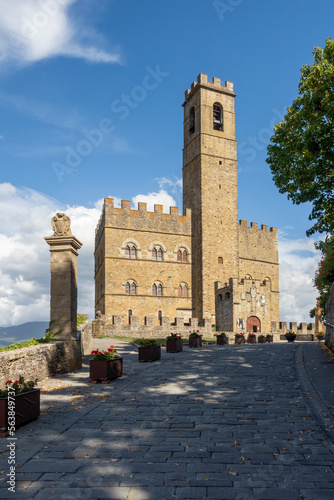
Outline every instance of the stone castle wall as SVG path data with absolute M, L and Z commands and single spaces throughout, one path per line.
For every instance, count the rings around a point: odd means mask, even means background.
M 248 279 L 236 280 L 238 279 L 230 279 L 228 284 L 224 287 L 220 287 L 221 283 L 217 283 L 216 298 L 216 315 L 217 329 L 237 331 L 246 331 L 246 325 L 247 319 L 251 316 L 256 316 L 261 322 L 260 332 L 271 332 L 272 314 L 271 316 L 273 295 L 271 289 L 271 283 L 267 281 Z
M 155 212 L 148 212 L 146 203 L 138 203 L 138 210 L 131 210 L 130 201 L 122 201 L 122 208 L 114 208 L 113 199 L 105 199 L 103 214 L 96 232 L 95 269 L 96 290 L 95 309 L 105 315 L 107 323 L 111 324 L 113 316 L 123 315 L 127 316 L 129 310 L 143 323 L 145 316 L 153 316 L 158 319 L 159 310 L 163 316 L 175 317 L 182 312 L 187 317 L 191 317 L 192 313 L 191 288 L 191 214 L 189 209 L 185 215 L 179 215 L 178 207 L 170 207 L 170 214 L 164 214 L 162 205 L 154 205 Z M 128 280 L 136 283 L 136 294 L 130 296 L 125 293 L 125 285 Z M 152 260 L 152 251 L 154 247 L 160 247 L 163 252 L 162 261 Z M 152 283 L 161 283 L 163 288 L 163 296 L 152 295 Z M 126 258 L 126 245 L 136 246 L 136 259 Z M 177 254 L 180 249 L 187 251 L 187 262 L 178 262 Z M 187 287 L 187 296 L 179 297 L 179 284 Z
M 237 152 L 235 136 L 235 118 L 233 85 L 230 81 L 222 85 L 220 79 L 214 77 L 212 82 L 208 82 L 207 75 L 200 74 L 198 78 L 186 92 L 184 107 L 184 138 L 183 165 L 183 205 L 192 209 L 193 258 L 196 263 L 192 270 L 192 280 L 194 303 L 194 315 L 201 318 L 210 318 L 215 325 L 215 311 L 214 282 L 218 280 L 224 282 L 231 277 L 238 277 L 238 229 Z M 213 105 L 219 102 L 223 111 L 223 130 L 213 129 Z M 188 129 L 193 108 L 195 112 L 195 125 L 193 133 Z
M 262 225 L 259 229 L 257 223 L 252 222 L 249 228 L 246 220 L 240 220 L 238 228 L 239 230 L 239 278 L 242 279 L 249 275 L 253 279 L 261 282 L 268 281 L 267 286 L 267 292 L 269 289 L 269 282 L 271 292 L 270 297 L 267 301 L 268 307 L 270 307 L 270 314 L 266 316 L 269 328 L 271 321 L 278 321 L 279 317 L 279 268 L 278 251 L 277 228 L 271 227 L 268 232 L 268 225 Z M 266 292 L 266 296 L 270 295 Z
M 111 325 L 113 316 L 125 316 L 128 324 L 128 316 L 138 317 L 141 325 L 146 316 L 155 318 L 168 317 L 194 317 L 211 321 L 212 326 L 216 326 L 215 297 L 215 282 L 221 282 L 222 287 L 232 279 L 239 281 L 249 276 L 253 280 L 261 282 L 266 288 L 265 308 L 257 309 L 266 330 L 270 330 L 270 323 L 279 319 L 279 291 L 277 229 L 262 225 L 260 230 L 254 222 L 249 228 L 246 221 L 238 221 L 237 162 L 237 145 L 235 137 L 235 96 L 232 82 L 222 83 L 218 77 L 209 82 L 206 74 L 200 74 L 197 79 L 185 93 L 184 112 L 183 191 L 184 216 L 179 215 L 177 207 L 170 207 L 170 214 L 164 214 L 161 205 L 155 205 L 154 212 L 148 212 L 146 203 L 139 203 L 137 211 L 132 209 L 130 201 L 122 201 L 122 208 L 115 208 L 113 199 L 106 198 L 100 220 L 96 230 L 95 261 L 95 312 L 99 311 L 105 316 L 106 324 Z M 231 330 L 235 329 L 236 319 L 248 311 L 245 300 L 240 307 L 232 299 L 229 303 L 231 310 L 225 311 Z M 161 262 L 152 260 L 152 248 L 157 245 L 163 250 L 163 258 Z M 125 258 L 126 245 L 135 246 L 137 252 L 136 259 Z M 186 249 L 188 256 L 187 262 L 178 262 L 177 253 L 180 248 Z M 152 283 L 161 283 L 163 290 L 162 296 L 152 294 Z M 136 284 L 136 293 L 130 296 L 126 292 L 125 284 L 130 282 Z M 187 285 L 187 296 L 179 295 L 179 285 Z

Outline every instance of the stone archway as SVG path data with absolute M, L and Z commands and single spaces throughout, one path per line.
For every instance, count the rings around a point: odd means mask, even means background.
M 258 317 L 254 316 L 249 316 L 251 317 L 247 318 L 246 327 L 246 331 L 252 333 L 260 333 L 261 331 L 261 323 Z

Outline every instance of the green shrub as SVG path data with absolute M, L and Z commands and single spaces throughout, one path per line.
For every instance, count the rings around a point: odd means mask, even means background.
M 87 320 L 88 319 L 84 316 L 79 314 L 78 316 L 77 314 L 77 328 L 82 324 L 84 324 Z

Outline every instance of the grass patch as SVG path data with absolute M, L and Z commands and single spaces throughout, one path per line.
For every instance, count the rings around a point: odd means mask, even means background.
M 23 343 L 21 342 L 15 343 L 3 348 L 0 348 L 0 352 L 13 350 L 32 346 L 37 345 L 43 344 L 48 342 L 49 341 L 44 338 L 39 339 L 33 338 Z

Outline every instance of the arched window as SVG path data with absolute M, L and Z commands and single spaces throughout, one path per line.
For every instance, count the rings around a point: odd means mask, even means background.
M 191 134 L 195 132 L 195 109 L 193 106 L 190 110 L 189 117 L 189 134 Z
M 125 294 L 130 295 L 136 295 L 136 290 L 137 286 L 135 282 L 132 280 L 128 280 L 125 284 Z
M 182 298 L 188 297 L 188 287 L 187 285 L 183 283 L 178 285 L 178 297 L 184 297 Z
M 136 245 L 132 243 L 128 243 L 125 248 L 125 258 L 130 259 L 137 259 L 137 249 Z
M 223 258 L 222 257 L 218 257 L 218 264 L 222 265 L 223 263 Z
M 221 301 L 223 297 L 222 298 L 222 294 L 218 294 L 218 300 L 220 300 Z
M 246 274 L 245 277 L 245 279 L 249 279 L 248 280 L 252 279 L 252 276 L 250 274 Z
M 152 260 L 157 261 L 162 261 L 163 259 L 163 251 L 161 247 L 157 246 L 152 249 Z
M 152 295 L 157 296 L 162 296 L 163 294 L 163 286 L 161 282 L 154 282 L 152 285 Z
M 216 130 L 223 131 L 223 108 L 221 104 L 217 102 L 213 104 L 213 129 Z
M 188 251 L 183 247 L 184 248 L 180 248 L 177 253 L 177 261 L 180 262 L 188 262 Z
M 271 280 L 270 277 L 267 276 L 267 278 L 266 276 L 263 282 L 263 285 L 268 286 L 272 285 L 271 284 Z

